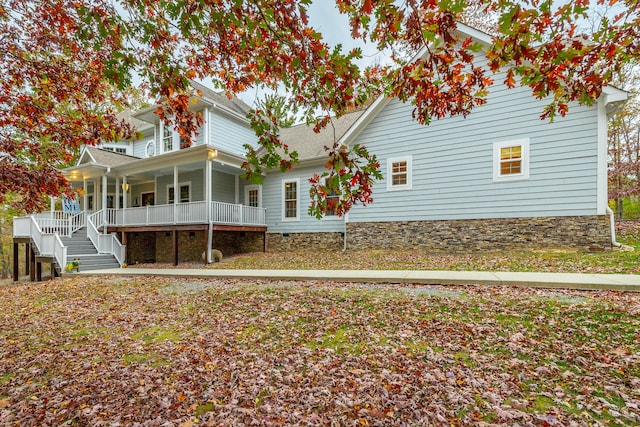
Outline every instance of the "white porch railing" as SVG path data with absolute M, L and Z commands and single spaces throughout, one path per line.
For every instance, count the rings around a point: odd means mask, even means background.
M 101 210 L 90 215 L 87 219 L 87 235 L 99 253 L 112 254 L 121 266 L 125 261 L 126 251 L 126 247 L 122 245 L 114 235 L 110 234 L 102 234 L 98 231 L 98 227 L 104 225 L 105 210 Z
M 42 256 L 53 256 L 60 267 L 65 268 L 67 257 L 67 248 L 63 244 L 57 231 L 51 231 L 54 227 L 50 221 L 62 221 L 54 218 L 39 218 L 35 215 L 23 217 L 14 217 L 13 233 L 14 237 L 22 237 L 31 238 L 36 247 L 38 253 Z M 42 225 L 51 227 L 51 229 L 43 228 L 40 224 L 43 219 Z M 69 222 L 65 219 L 67 227 Z M 65 230 L 67 232 L 68 226 Z
M 53 211 L 51 212 L 45 212 L 32 215 L 32 217 L 38 224 L 41 230 L 46 233 L 58 234 L 62 236 L 71 237 L 72 233 L 85 226 L 86 213 L 82 212 L 77 214 L 70 214 L 59 211 Z
M 106 222 L 108 226 L 140 226 L 207 223 L 207 205 L 205 201 L 140 207 L 121 209 L 107 209 Z M 265 217 L 266 209 L 220 202 L 211 202 L 211 221 L 215 224 L 266 226 Z M 104 224 L 104 218 L 100 217 L 99 221 L 95 223 L 98 228 Z

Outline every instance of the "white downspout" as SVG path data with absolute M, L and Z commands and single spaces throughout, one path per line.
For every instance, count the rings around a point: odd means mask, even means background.
M 615 224 L 614 213 L 612 209 L 608 206 L 606 206 L 606 210 L 609 215 L 610 221 L 611 242 L 613 246 L 620 247 L 622 247 L 622 244 L 616 241 L 615 228 Z
M 347 249 L 347 230 L 348 214 L 347 212 L 344 216 L 344 224 L 343 243 L 343 250 L 341 251 L 345 252 Z

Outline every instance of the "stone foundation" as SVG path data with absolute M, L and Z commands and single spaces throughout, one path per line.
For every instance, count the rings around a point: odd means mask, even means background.
M 348 248 L 353 250 L 376 249 L 413 249 L 417 248 L 443 252 L 489 252 L 507 250 L 555 249 L 562 248 L 575 249 L 583 251 L 603 251 L 611 249 L 611 240 L 608 216 L 595 216 L 528 218 L 516 218 L 460 220 L 387 222 L 347 223 Z
M 173 236 L 171 231 L 161 231 L 159 232 L 135 232 L 127 233 L 127 260 L 128 264 L 145 263 L 173 263 Z M 239 253 L 260 252 L 264 251 L 264 232 L 214 231 L 213 236 L 213 249 L 218 249 L 226 256 Z M 208 238 L 207 231 L 197 230 L 199 231 L 178 231 L 178 262 L 203 262 L 202 255 L 206 250 Z
M 278 252 L 285 252 L 301 250 L 322 250 L 331 251 L 342 250 L 344 244 L 343 233 L 339 232 L 318 232 L 314 233 L 266 233 L 267 244 L 266 245 L 267 251 Z
M 214 231 L 213 236 L 213 248 L 220 250 L 223 254 L 223 256 L 227 256 L 238 253 L 261 252 L 264 250 L 264 233 L 260 232 L 256 232 L 218 231 Z
M 206 232 L 202 231 L 178 231 L 178 262 L 202 262 L 202 253 L 206 250 L 207 240 Z M 165 263 L 169 263 L 173 262 L 173 240 L 172 232 L 156 232 L 156 262 Z
M 156 238 L 155 233 L 149 233 L 133 232 L 131 233 L 127 233 L 127 263 L 132 265 L 138 263 L 151 263 L 155 262 L 156 252 Z

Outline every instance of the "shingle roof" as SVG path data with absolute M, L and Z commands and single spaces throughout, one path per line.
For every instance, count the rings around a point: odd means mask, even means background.
M 153 124 L 143 121 L 133 117 L 134 111 L 128 109 L 124 110 L 117 114 L 117 118 L 125 120 L 128 123 L 132 125 L 137 131 L 141 132 L 147 129 L 153 128 Z
M 137 157 L 127 155 L 113 152 L 101 149 L 94 147 L 86 147 L 87 150 L 99 165 L 113 167 L 125 164 L 138 159 Z
M 302 161 L 322 157 L 326 155 L 325 146 L 332 146 L 335 138 L 336 141 L 340 139 L 362 114 L 365 112 L 361 110 L 345 114 L 339 118 L 333 118 L 331 122 L 318 133 L 314 132 L 313 127 L 302 124 L 286 128 L 280 129 L 280 141 L 288 145 L 289 149 L 298 153 L 299 160 Z
M 227 108 L 232 111 L 241 115 L 244 116 L 248 113 L 251 107 L 238 98 L 234 96 L 230 99 L 222 92 L 217 92 L 201 84 L 194 81 L 191 81 L 193 88 L 200 91 L 204 99 L 212 101 Z

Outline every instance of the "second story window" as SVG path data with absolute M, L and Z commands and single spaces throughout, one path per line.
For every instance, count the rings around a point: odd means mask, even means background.
M 170 127 L 166 126 L 163 126 L 163 151 L 165 152 L 172 151 L 173 149 L 173 134 Z

